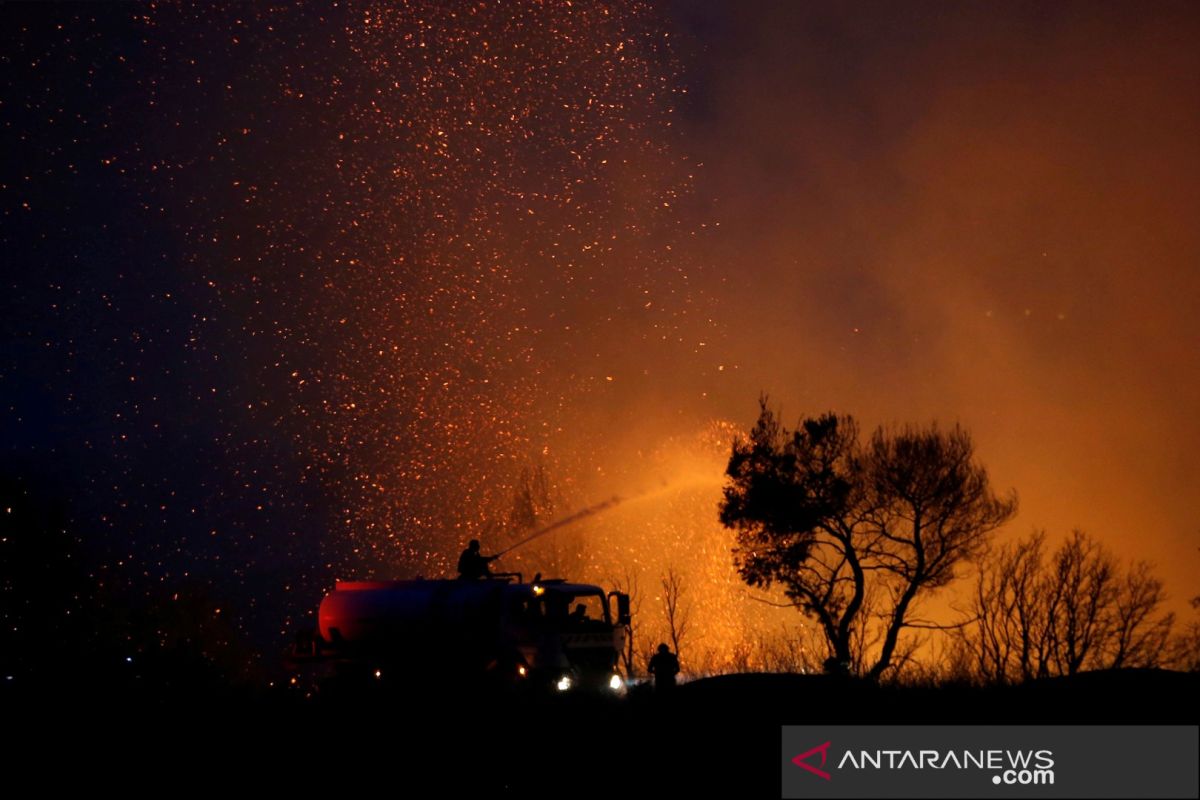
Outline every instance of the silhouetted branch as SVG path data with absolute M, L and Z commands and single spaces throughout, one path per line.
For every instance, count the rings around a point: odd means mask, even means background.
M 818 621 L 827 638 L 831 667 L 840 670 L 852 665 L 876 679 L 898 654 L 909 650 L 898 641 L 904 628 L 928 627 L 928 623 L 907 623 L 915 604 L 927 594 L 951 582 L 958 564 L 982 554 L 992 533 L 1015 513 L 1015 496 L 999 498 L 992 492 L 985 470 L 974 461 L 973 443 L 962 428 L 878 430 L 863 445 L 854 418 L 830 414 L 803 419 L 794 431 L 783 428 L 763 396 L 758 420 L 748 436 L 733 444 L 720 516 L 722 523 L 736 531 L 735 564 L 746 583 L 760 588 L 782 583 L 788 597 Z

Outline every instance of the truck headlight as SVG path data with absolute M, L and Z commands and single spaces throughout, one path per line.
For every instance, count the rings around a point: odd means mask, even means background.
M 568 675 L 564 675 L 556 682 L 556 688 L 560 691 L 567 691 L 572 687 L 573 683 L 571 677 Z
M 609 688 L 614 691 L 620 691 L 623 687 L 623 682 L 621 678 L 618 674 L 614 674 L 610 677 L 609 684 Z

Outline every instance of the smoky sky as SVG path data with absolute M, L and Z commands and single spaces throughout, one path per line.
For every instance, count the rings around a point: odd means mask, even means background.
M 513 4 L 127 6 L 5 4 L 0 116 L 3 276 L 0 405 L 6 471 L 62 499 L 91 581 L 169 597 L 180 582 L 196 581 L 259 642 L 288 633 L 335 577 L 405 575 L 449 565 L 466 538 L 494 530 L 524 469 L 544 465 L 565 512 L 687 479 L 704 492 L 641 504 L 637 547 L 613 533 L 610 566 L 701 550 L 732 596 L 738 590 L 716 517 L 722 455 L 767 392 L 786 420 L 833 409 L 865 424 L 963 424 L 999 490 L 1017 489 L 1022 510 L 1003 536 L 1081 527 L 1125 556 L 1155 561 L 1177 609 L 1196 592 L 1199 407 L 1200 101 L 1199 14 L 1187 3 L 777 3 Z
M 758 389 L 767 390 L 788 417 L 828 409 L 855 413 L 868 423 L 958 421 L 971 431 L 996 484 L 1018 490 L 1022 507 L 1011 534 L 1043 526 L 1057 536 L 1079 525 L 1130 557 L 1156 561 L 1179 605 L 1195 592 L 1198 536 L 1196 508 L 1200 326 L 1197 321 L 1200 188 L 1200 62 L 1193 45 L 1199 31 L 1194 7 L 1183 4 L 769 4 L 683 10 L 686 25 L 707 44 L 692 75 L 704 77 L 688 111 L 685 140 L 705 166 L 697 191 L 721 225 L 707 253 L 720 282 L 720 313 L 729 360 L 739 365 L 710 396 L 716 413 L 745 422 Z

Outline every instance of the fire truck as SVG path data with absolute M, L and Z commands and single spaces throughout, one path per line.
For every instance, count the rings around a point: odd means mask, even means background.
M 519 574 L 478 579 L 424 579 L 401 581 L 340 581 L 319 605 L 317 630 L 299 638 L 290 656 L 295 664 L 321 664 L 340 674 L 355 674 L 378 678 L 418 678 L 424 682 L 467 680 L 475 684 L 539 687 L 561 692 L 595 689 L 620 691 L 625 687 L 617 667 L 630 620 L 629 595 L 592 585 L 556 579 L 524 582 Z

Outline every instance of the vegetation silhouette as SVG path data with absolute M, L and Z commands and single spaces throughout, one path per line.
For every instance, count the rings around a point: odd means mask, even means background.
M 311 790 L 344 790 L 347 764 L 362 779 L 393 779 L 400 773 L 410 785 L 435 785 L 451 773 L 469 790 L 542 796 L 572 786 L 618 759 L 624 775 L 636 775 L 638 792 L 722 791 L 737 796 L 778 796 L 778 726 L 782 723 L 842 724 L 949 723 L 1194 723 L 1195 710 L 1179 699 L 1195 694 L 1200 676 L 1155 669 L 1089 670 L 1116 657 L 1117 649 L 1094 636 L 1089 651 L 1107 653 L 1105 662 L 1080 661 L 1079 672 L 1007 685 L 982 685 L 978 679 L 957 680 L 953 672 L 932 673 L 928 682 L 796 674 L 737 674 L 683 681 L 667 702 L 657 702 L 649 684 L 633 684 L 625 698 L 578 695 L 518 696 L 490 694 L 483 686 L 463 685 L 453 697 L 435 692 L 425 683 L 366 678 L 314 693 L 287 683 L 233 692 L 235 677 L 223 657 L 237 638 L 201 585 L 174 584 L 166 597 L 97 598 L 82 593 L 91 583 L 80 559 L 81 548 L 63 495 L 44 484 L 34 492 L 24 480 L 0 480 L 11 515 L 9 560 L 0 565 L 11 589 L 4 597 L 8 619 L 25 621 L 17 632 L 6 632 L 5 664 L 17 676 L 3 698 L 12 717 L 4 743 L 14 762 L 38 757 L 47 740 L 69 751 L 80 779 L 95 783 L 137 753 L 137 770 L 120 772 L 123 785 L 160 785 L 185 773 L 218 786 L 245 781 Z M 380 736 L 381 719 L 419 732 L 398 749 L 395 735 Z M 81 622 L 29 629 L 24 623 L 44 621 L 59 607 Z M 314 751 L 329 768 L 295 769 L 297 755 Z M 574 793 L 612 794 L 614 782 L 599 779 Z M 1080 572 L 1086 576 L 1097 551 L 1081 542 Z M 1123 588 L 1137 565 L 1112 571 L 1111 584 Z M 1123 664 L 1141 664 L 1137 646 L 1125 646 Z M 1043 560 L 1044 575 L 1060 574 L 1053 557 Z M 64 688 L 83 674 L 92 679 L 78 691 Z M 46 679 L 30 694 L 28 677 L 36 672 Z M 1123 606 L 1114 599 L 1111 618 L 1120 621 Z M 981 562 L 993 570 L 998 549 Z
M 1159 611 L 1165 597 L 1163 583 L 1153 575 L 1151 565 L 1141 560 L 1123 567 L 1105 546 L 1078 529 L 1048 557 L 1043 531 L 1005 545 L 982 560 L 973 592 L 968 623 L 958 630 L 977 677 L 987 683 L 1008 683 L 1096 670 L 1163 666 L 1170 658 L 1169 641 L 1175 615 Z
M 802 419 L 794 430 L 785 429 L 763 395 L 758 419 L 748 436 L 734 441 L 719 515 L 722 523 L 736 532 L 735 562 L 742 579 L 755 588 L 779 584 L 792 602 L 817 621 L 829 653 L 827 671 L 854 672 L 876 680 L 911 651 L 897 650 L 903 630 L 918 625 L 914 613 L 923 598 L 953 581 L 960 566 L 984 551 L 993 532 L 1012 517 L 1018 504 L 1014 492 L 1002 498 L 993 493 L 986 470 L 975 461 L 973 443 L 966 430 L 907 427 L 896 430 L 878 428 L 864 444 L 853 416 L 828 414 Z

